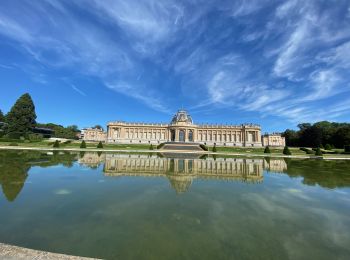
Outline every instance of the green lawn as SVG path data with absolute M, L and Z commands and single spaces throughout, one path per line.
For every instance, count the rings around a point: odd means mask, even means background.
M 217 147 L 217 152 L 239 153 L 244 153 L 259 154 L 263 154 L 265 149 L 265 147 L 254 148 L 252 147 Z M 271 154 L 283 154 L 283 147 L 279 147 L 275 148 L 270 147 Z M 300 150 L 298 149 L 300 148 L 289 148 L 293 155 L 305 155 L 306 153 Z M 209 150 L 212 151 L 212 148 L 214 147 L 209 147 Z
M 3 146 L 10 146 L 11 143 L 17 143 L 19 147 L 20 146 L 27 147 L 37 147 L 48 148 L 52 148 L 53 144 L 53 142 L 51 141 L 45 140 L 38 142 L 21 141 L 15 142 L 4 142 L 0 140 L 0 145 Z M 146 144 L 103 144 L 104 148 L 107 149 L 111 149 L 130 150 L 149 150 L 150 145 Z M 73 142 L 67 144 L 61 143 L 60 144 L 60 148 L 80 148 L 81 142 L 82 141 L 71 141 Z M 97 148 L 97 142 L 86 142 L 87 149 L 92 148 Z M 155 145 L 154 148 L 156 147 Z
M 217 153 L 230 153 L 253 154 L 264 154 L 265 147 L 253 148 L 255 147 L 221 147 L 217 146 Z M 149 150 L 150 144 L 134 144 L 103 144 L 105 150 L 142 150 Z M 23 141 L 18 139 L 17 146 L 27 147 L 31 147 L 52 148 L 53 144 L 53 141 L 45 140 L 38 142 L 31 142 L 27 140 Z M 81 141 L 77 140 L 74 140 L 70 143 L 65 144 L 60 142 L 60 148 L 80 148 Z M 283 155 L 283 147 L 279 147 L 275 148 L 270 146 L 271 155 Z M 291 155 L 308 155 L 303 151 L 298 148 L 290 147 Z M 324 154 L 323 157 L 349 157 L 350 155 L 342 154 Z M 87 150 L 90 149 L 97 148 L 97 142 L 86 142 Z M 10 146 L 11 142 L 6 141 L 6 142 L 0 139 L 0 146 Z M 332 149 L 340 153 L 344 151 L 341 149 Z M 210 153 L 214 147 L 209 147 Z M 156 149 L 156 145 L 153 145 L 154 149 Z

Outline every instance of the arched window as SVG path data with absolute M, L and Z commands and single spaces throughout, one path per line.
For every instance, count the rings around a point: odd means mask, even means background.
M 193 131 L 191 130 L 189 130 L 188 136 L 188 140 L 191 142 L 193 142 Z
M 185 140 L 185 131 L 183 130 L 179 130 L 179 140 L 180 142 L 184 142 Z
M 175 130 L 171 130 L 170 132 L 171 136 L 171 141 L 175 141 Z

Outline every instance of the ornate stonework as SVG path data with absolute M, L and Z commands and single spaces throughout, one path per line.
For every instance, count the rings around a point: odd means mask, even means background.
M 94 128 L 85 128 L 87 129 L 83 129 L 81 133 L 81 139 L 85 140 L 86 141 L 100 141 L 105 142 L 106 140 L 107 133 L 102 130 L 104 129 Z
M 257 147 L 261 146 L 261 129 L 259 125 L 248 124 L 236 125 L 224 125 L 194 124 L 192 118 L 187 112 L 186 110 L 179 110 L 173 117 L 170 124 L 133 123 L 129 123 L 121 121 L 111 122 L 107 124 L 107 143 L 130 143 L 157 144 L 165 142 L 191 142 L 200 143 L 208 145 L 229 146 L 252 146 Z
M 286 145 L 285 138 L 286 137 L 282 137 L 281 134 L 277 133 L 274 133 L 270 134 L 266 134 L 262 136 L 262 145 L 265 146 L 270 146 L 275 147 L 284 146 Z

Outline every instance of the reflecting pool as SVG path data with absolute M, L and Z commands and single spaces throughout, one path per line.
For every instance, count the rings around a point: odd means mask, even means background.
M 2 190 L 0 197 L 0 242 L 36 249 L 68 254 L 108 259 L 342 259 L 350 259 L 350 161 L 336 161 L 263 158 L 217 157 L 171 154 L 90 153 L 86 152 L 79 153 L 14 151 L 0 151 L 0 183 Z

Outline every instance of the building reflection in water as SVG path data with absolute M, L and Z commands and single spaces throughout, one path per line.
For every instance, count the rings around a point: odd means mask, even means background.
M 104 174 L 107 176 L 140 176 L 155 177 L 159 176 L 168 178 L 172 187 L 179 193 L 186 192 L 190 187 L 194 179 L 215 179 L 227 181 L 238 181 L 248 183 L 260 183 L 263 179 L 263 170 L 267 165 L 270 171 L 273 168 L 277 168 L 282 171 L 287 167 L 283 160 L 272 160 L 268 163 L 264 159 L 230 158 L 222 158 L 212 159 L 213 158 L 202 159 L 164 158 L 153 155 L 108 154 L 107 154 L 105 156 Z M 96 163 L 100 159 L 96 159 Z

